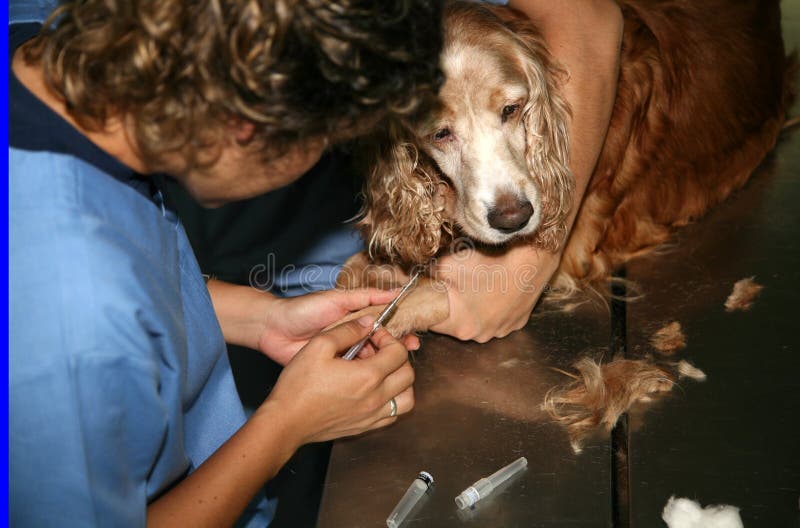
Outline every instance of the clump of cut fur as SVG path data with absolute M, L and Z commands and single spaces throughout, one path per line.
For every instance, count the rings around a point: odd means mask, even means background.
M 677 364 L 677 371 L 680 377 L 687 377 L 695 380 L 696 381 L 705 381 L 707 378 L 706 374 L 701 370 L 691 365 L 688 361 L 682 360 Z
M 732 292 L 726 300 L 724 305 L 727 311 L 748 310 L 752 307 L 753 302 L 764 287 L 754 281 L 755 277 L 753 276 L 737 281 L 734 285 Z
M 658 330 L 651 336 L 650 341 L 651 345 L 659 352 L 664 355 L 671 355 L 681 349 L 686 348 L 686 339 L 679 322 L 675 321 L 664 326 Z
M 554 419 L 567 428 L 572 448 L 577 453 L 581 452 L 583 443 L 587 436 L 601 426 L 609 432 L 623 413 L 627 412 L 634 403 L 651 401 L 656 395 L 670 391 L 679 377 L 689 377 L 696 380 L 705 380 L 705 374 L 685 361 L 671 364 L 657 364 L 649 360 L 618 359 L 602 364 L 590 358 L 582 358 L 573 365 L 576 373 L 561 372 L 573 380 L 565 385 L 553 388 L 546 394 L 542 407 Z

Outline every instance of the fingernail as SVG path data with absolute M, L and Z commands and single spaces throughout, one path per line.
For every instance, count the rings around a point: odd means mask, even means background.
M 365 327 L 371 327 L 374 323 L 375 319 L 371 316 L 366 315 L 368 316 L 363 316 L 358 319 L 357 318 L 357 322 L 362 326 Z

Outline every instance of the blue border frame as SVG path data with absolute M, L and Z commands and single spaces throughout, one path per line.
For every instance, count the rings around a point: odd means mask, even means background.
M 1 187 L 4 196 L 2 202 L 4 207 L 2 236 L 3 236 L 4 257 L 2 263 L 5 278 L 2 282 L 3 296 L 8 301 L 2 304 L 6 312 L 6 322 L 3 342 L 6 353 L 6 358 L 8 358 L 8 310 L 10 301 L 9 296 L 8 254 L 9 248 L 8 242 L 9 224 L 8 189 L 9 182 L 8 177 L 8 149 L 2 151 L 6 154 L 4 161 L 7 176 L 5 184 Z M 9 494 L 8 489 L 9 465 L 8 436 L 9 426 L 8 417 L 9 407 L 8 398 L 9 394 L 8 377 L 8 359 L 4 363 L 4 373 L 3 377 L 5 388 L 3 392 L 4 403 L 2 407 L 4 428 L 2 438 L 5 455 L 2 459 L 3 473 L 7 476 L 2 481 L 5 488 L 5 498 L 2 502 L 3 513 L 1 519 L 8 521 Z M 0 128 L 4 142 L 8 144 L 8 74 L 2 77 L 2 88 L 4 104 L 0 106 L 2 110 L 2 123 Z M 8 73 L 8 31 L 5 31 L 2 41 L 2 51 L 0 55 L 3 61 L 3 69 Z M 8 10 L 3 10 L 6 28 L 8 24 Z

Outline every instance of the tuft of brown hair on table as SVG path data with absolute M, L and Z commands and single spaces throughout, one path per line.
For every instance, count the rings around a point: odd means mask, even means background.
M 581 453 L 584 440 L 593 432 L 602 426 L 607 432 L 613 428 L 621 415 L 629 410 L 635 403 L 652 401 L 656 396 L 669 392 L 680 377 L 688 377 L 700 381 L 706 379 L 704 373 L 684 360 L 676 363 L 659 363 L 645 359 L 616 359 L 604 364 L 587 357 L 579 360 L 573 366 L 575 373 L 557 370 L 573 380 L 565 384 L 551 389 L 545 396 L 542 408 L 556 421 L 566 427 L 574 453 Z
M 676 321 L 667 324 L 655 332 L 650 338 L 650 342 L 654 349 L 663 355 L 668 356 L 672 355 L 676 352 L 686 347 L 686 338 L 682 330 L 681 324 Z
M 740 280 L 734 284 L 732 292 L 726 300 L 724 305 L 727 312 L 736 311 L 745 311 L 751 308 L 754 300 L 760 293 L 763 288 L 763 286 L 755 282 L 755 276 L 751 276 Z

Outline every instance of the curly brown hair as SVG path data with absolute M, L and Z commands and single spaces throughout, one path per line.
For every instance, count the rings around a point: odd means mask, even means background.
M 166 153 L 180 152 L 191 165 L 204 150 L 219 144 L 227 122 L 239 118 L 255 124 L 254 139 L 264 145 L 266 155 L 275 155 L 300 138 L 328 135 L 368 119 L 411 113 L 434 95 L 443 80 L 437 63 L 441 46 L 441 2 L 432 0 L 75 0 L 56 8 L 27 54 L 28 60 L 41 62 L 49 86 L 66 101 L 67 110 L 82 127 L 100 130 L 111 116 L 132 116 L 136 143 L 144 155 L 157 159 Z

